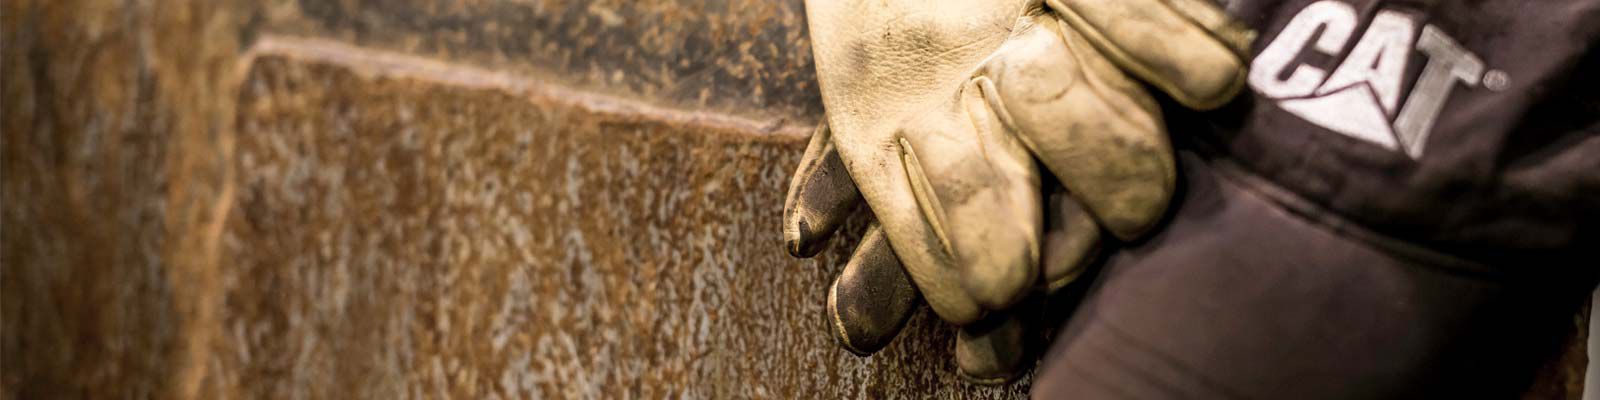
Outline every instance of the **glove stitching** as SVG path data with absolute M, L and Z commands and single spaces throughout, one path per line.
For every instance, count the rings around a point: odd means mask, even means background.
M 934 234 L 940 242 L 944 255 L 951 259 L 955 259 L 955 252 L 945 230 L 944 212 L 924 172 L 912 146 L 906 138 L 900 137 L 899 142 L 903 169 L 919 208 Z

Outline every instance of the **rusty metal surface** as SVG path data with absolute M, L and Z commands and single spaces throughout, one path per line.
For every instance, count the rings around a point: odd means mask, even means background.
M 231 185 L 228 157 L 232 104 L 227 83 L 237 55 L 234 15 L 245 7 L 225 1 L 16 0 L 0 2 L 0 101 L 3 117 L 0 168 L 0 324 L 0 398 L 88 397 L 180 397 L 197 388 L 212 331 L 218 296 L 214 263 L 218 232 Z
M 663 0 L 643 2 L 620 0 L 579 1 L 563 0 L 477 0 L 455 1 L 417 0 L 301 0 L 297 2 L 281 1 L 253 22 L 260 32 L 335 38 L 348 43 L 449 60 L 542 77 L 591 90 L 634 95 L 678 107 L 813 122 L 820 110 L 801 0 Z
M 794 260 L 781 251 L 778 225 L 783 189 L 804 143 L 800 137 L 730 129 L 738 124 L 591 108 L 567 98 L 487 71 L 386 55 L 360 54 L 364 50 L 304 51 L 318 43 L 281 45 L 286 54 L 262 54 L 253 65 L 241 91 L 238 142 L 239 196 L 224 238 L 225 338 L 216 359 L 223 394 L 309 395 L 329 398 L 452 395 L 474 399 L 492 395 L 515 397 L 839 397 L 888 393 L 1004 397 L 1020 395 L 1024 384 L 998 389 L 970 387 L 951 374 L 949 328 L 924 314 L 908 337 L 880 356 L 862 360 L 835 347 L 821 319 L 826 285 L 842 265 L 843 245 L 818 262 Z M 365 63 L 386 58 L 383 69 Z
M 778 225 L 782 196 L 811 122 L 820 114 L 799 1 L 518 1 L 325 0 L 219 1 L 14 0 L 0 3 L 0 104 L 3 110 L 0 174 L 0 398 L 204 397 L 588 397 L 1019 397 L 1028 380 L 995 389 L 965 385 L 952 374 L 952 332 L 924 310 L 885 352 L 864 360 L 837 349 L 823 329 L 823 294 L 856 238 L 840 239 L 816 261 L 791 260 L 781 249 Z M 1581 388 L 1583 340 L 1575 340 L 1565 359 L 1551 365 L 1533 396 L 1575 395 Z
M 617 32 L 596 43 L 563 42 L 571 64 L 552 63 L 555 52 L 428 40 L 456 37 L 433 29 L 354 35 L 338 24 L 387 18 L 301 9 L 294 1 L 245 4 L 170 2 L 134 7 L 114 1 L 6 3 L 6 95 L 5 160 L 4 398 L 29 398 L 74 393 L 92 397 L 419 396 L 552 395 L 837 396 L 926 395 L 990 398 L 1018 396 L 1027 384 L 998 388 L 969 387 L 950 374 L 951 331 L 928 314 L 917 317 L 906 338 L 876 357 L 862 360 L 837 349 L 823 330 L 823 292 L 852 241 L 844 240 L 817 262 L 789 259 L 780 249 L 777 220 L 784 186 L 816 108 L 809 86 L 809 61 L 751 53 L 758 42 L 733 25 L 770 27 L 760 43 L 796 43 L 789 53 L 806 56 L 798 11 L 753 3 L 711 3 L 687 10 L 690 29 Z M 652 43 L 700 43 L 661 57 L 616 57 L 628 33 Z M 608 18 L 601 4 L 553 11 L 565 18 Z M 726 16 L 745 8 L 776 12 L 788 22 Z M 626 62 L 593 76 L 574 72 L 591 61 Z M 443 13 L 434 3 L 393 3 L 391 9 Z M 640 79 L 670 61 L 667 80 Z M 485 21 L 511 12 L 494 11 L 457 17 Z M 669 13 L 664 3 L 626 12 Z M 161 9 L 199 11 L 158 16 Z

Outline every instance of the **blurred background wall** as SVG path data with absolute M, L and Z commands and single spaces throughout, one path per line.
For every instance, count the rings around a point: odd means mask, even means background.
M 849 234 L 816 260 L 792 260 L 780 249 L 779 220 L 787 179 L 820 112 L 800 0 L 651 1 L 424 0 L 6 0 L 0 10 L 3 135 L 0 190 L 0 395 L 6 398 L 102 397 L 679 397 L 880 397 L 890 393 L 1001 399 L 1025 394 L 1028 378 L 998 389 L 966 385 L 953 375 L 951 331 L 925 310 L 884 353 L 862 360 L 836 348 L 824 329 L 824 292 L 855 241 Z M 1529 397 L 1573 397 L 1581 390 L 1584 315 L 1574 317 L 1573 351 L 1551 363 Z

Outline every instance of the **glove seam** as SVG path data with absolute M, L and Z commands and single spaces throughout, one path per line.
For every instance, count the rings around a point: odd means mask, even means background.
M 952 259 L 956 258 L 955 250 L 946 232 L 947 226 L 943 207 L 932 185 L 928 180 L 914 149 L 906 138 L 900 137 L 898 141 L 903 170 L 906 176 L 908 184 L 920 210 L 930 229 L 939 241 L 943 255 Z

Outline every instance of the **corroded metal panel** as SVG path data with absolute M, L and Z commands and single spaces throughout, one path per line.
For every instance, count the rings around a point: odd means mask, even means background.
M 254 21 L 260 32 L 333 38 L 357 45 L 467 63 L 556 80 L 590 90 L 637 96 L 655 102 L 700 110 L 812 121 L 820 112 L 802 0 L 662 0 L 658 1 L 482 0 L 456 1 L 420 0 L 302 0 L 295 2 L 280 0 Z
M 950 328 L 926 312 L 895 347 L 870 359 L 859 359 L 835 347 L 822 319 L 825 290 L 847 252 L 842 244 L 818 261 L 797 261 L 781 251 L 779 225 L 783 193 L 804 141 L 794 130 L 762 131 L 754 121 L 664 108 L 617 98 L 576 93 L 493 71 L 322 42 L 278 41 L 253 62 L 240 94 L 238 143 L 239 197 L 224 237 L 225 335 L 216 357 L 222 393 L 379 397 L 394 395 L 641 397 L 834 397 L 906 392 L 1006 397 L 1022 394 L 1023 384 L 990 389 L 965 385 L 952 373 Z
M 816 260 L 792 260 L 781 249 L 778 223 L 783 194 L 810 126 L 820 115 L 800 1 L 338 0 L 203 1 L 17 0 L 0 3 L 0 105 L 4 106 L 0 169 L 0 397 L 349 397 L 534 395 L 620 397 L 1018 397 L 1029 381 L 994 389 L 963 384 L 952 373 L 950 329 L 924 310 L 886 351 L 864 360 L 837 349 L 828 337 L 821 309 L 826 287 L 857 238 L 845 237 Z M 1581 339 L 1545 372 L 1533 397 L 1575 396 L 1584 362 Z M 863 215 L 845 231 L 860 232 Z

